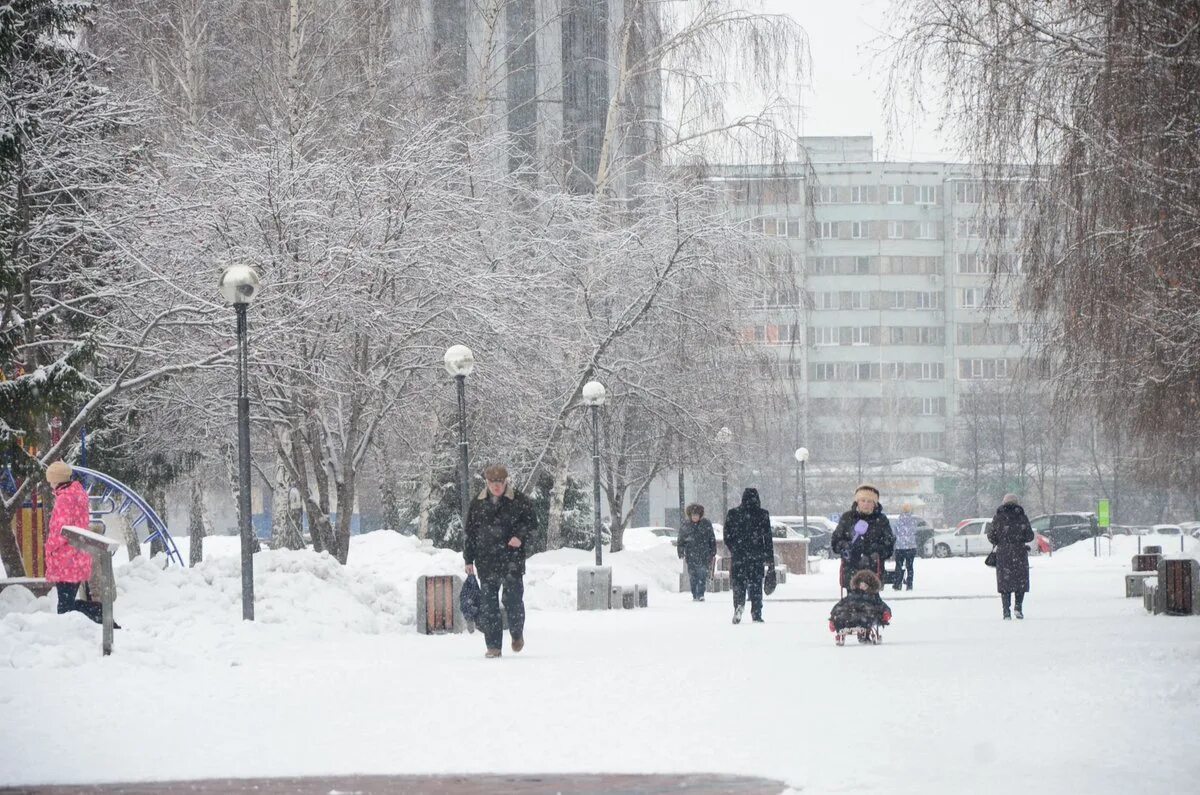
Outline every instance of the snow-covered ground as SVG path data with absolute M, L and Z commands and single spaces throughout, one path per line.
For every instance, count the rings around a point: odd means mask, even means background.
M 19 784 L 350 773 L 725 772 L 773 777 L 804 793 L 1122 792 L 1189 789 L 1200 777 L 1193 741 L 1200 715 L 1200 618 L 1153 617 L 1121 594 L 1137 538 L 1120 537 L 1097 559 L 1089 542 L 1034 560 L 1026 621 L 1002 622 L 992 572 L 979 559 L 917 560 L 917 590 L 884 593 L 896 615 L 881 647 L 835 647 L 824 622 L 837 591 L 834 566 L 780 586 L 766 607 L 767 624 L 731 626 L 728 593 L 699 604 L 670 591 L 680 565 L 669 543 L 635 538 L 626 552 L 608 556 L 618 582 L 649 582 L 651 607 L 647 610 L 575 613 L 575 566 L 592 562 L 591 553 L 563 549 L 529 561 L 526 651 L 485 661 L 481 635 L 423 637 L 414 632 L 415 577 L 461 571 L 460 556 L 387 532 L 354 537 L 347 568 L 309 552 L 268 551 L 256 556 L 257 622 L 241 622 L 237 539 L 208 538 L 208 561 L 195 569 L 161 568 L 161 559 L 119 563 L 115 655 L 101 659 L 98 628 L 79 615 L 55 616 L 51 601 L 12 587 L 0 594 L 0 783 Z M 987 597 L 931 600 L 930 596 Z

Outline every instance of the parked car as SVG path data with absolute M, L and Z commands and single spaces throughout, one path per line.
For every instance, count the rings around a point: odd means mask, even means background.
M 1071 512 L 1036 516 L 1030 520 L 1033 529 L 1049 539 L 1054 550 L 1100 534 L 1100 530 L 1095 513 Z
M 1194 538 L 1200 539 L 1200 522 L 1194 521 L 1189 522 L 1184 522 L 1179 525 L 1184 532 Z
M 983 556 L 992 550 L 992 544 L 987 540 L 986 533 L 991 523 L 991 518 L 981 517 L 964 520 L 958 524 L 954 530 L 936 531 L 923 547 L 926 557 L 944 558 L 954 556 Z M 1051 548 L 1049 540 L 1043 535 L 1035 532 L 1035 540 L 1027 545 L 1032 554 L 1038 554 Z
M 1152 525 L 1150 529 L 1149 535 L 1178 537 L 1185 534 L 1183 529 L 1180 525 L 1162 524 Z

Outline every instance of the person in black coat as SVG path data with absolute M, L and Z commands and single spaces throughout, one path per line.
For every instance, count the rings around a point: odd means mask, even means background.
M 765 565 L 774 570 L 774 552 L 769 513 L 761 507 L 759 494 L 755 488 L 745 488 L 740 505 L 728 511 L 723 530 L 723 540 L 731 555 L 731 584 L 735 609 L 733 619 L 734 624 L 740 623 L 748 593 L 751 604 L 752 621 L 762 623 L 763 583 Z
M 858 570 L 870 570 L 879 578 L 883 569 L 883 561 L 892 556 L 895 540 L 894 533 L 880 503 L 878 489 L 864 483 L 856 489 L 855 502 L 851 509 L 842 515 L 831 538 L 831 548 L 834 553 L 840 555 L 843 561 L 841 587 L 849 589 L 850 580 Z
M 1027 544 L 1035 539 L 1035 534 L 1023 509 L 1018 503 L 1018 497 L 1011 493 L 1004 496 L 1002 505 L 998 508 L 987 532 L 987 538 L 995 547 L 997 589 L 1001 596 L 1003 607 L 1003 617 L 1006 621 L 1012 618 L 1012 601 L 1015 593 L 1015 613 L 1017 619 L 1023 619 L 1023 603 L 1025 594 L 1030 590 L 1029 565 Z
M 704 509 L 702 505 L 692 504 L 686 508 L 687 519 L 680 528 L 677 543 L 679 557 L 685 560 L 689 576 L 689 581 L 694 601 L 703 601 L 708 577 L 716 551 L 715 533 L 711 522 L 703 517 Z
M 500 657 L 503 635 L 500 607 L 501 590 L 511 639 L 512 650 L 519 653 L 524 645 L 523 632 L 525 617 L 523 598 L 523 576 L 525 572 L 525 545 L 536 529 L 536 520 L 531 502 L 509 483 L 507 469 L 501 465 L 491 465 L 485 471 L 486 487 L 469 506 L 464 538 L 464 556 L 467 574 L 479 574 L 482 602 L 479 624 L 484 634 L 488 658 Z

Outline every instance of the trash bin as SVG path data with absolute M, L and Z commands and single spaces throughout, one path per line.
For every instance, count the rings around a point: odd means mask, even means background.
M 422 575 L 417 578 L 417 596 L 416 619 L 418 633 L 426 634 L 460 633 L 466 629 L 466 623 L 458 607 L 463 579 L 456 575 Z
M 1200 563 L 1193 559 L 1168 559 L 1161 561 L 1158 576 L 1158 587 L 1162 589 L 1163 611 L 1170 615 L 1195 615 L 1200 612 Z

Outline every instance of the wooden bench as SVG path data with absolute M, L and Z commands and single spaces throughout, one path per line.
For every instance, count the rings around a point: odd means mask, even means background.
M 51 583 L 44 578 L 28 577 L 18 577 L 14 578 L 4 578 L 0 579 L 0 591 L 12 586 L 20 586 L 28 589 L 37 597 L 46 596 L 53 588 L 53 583 Z

